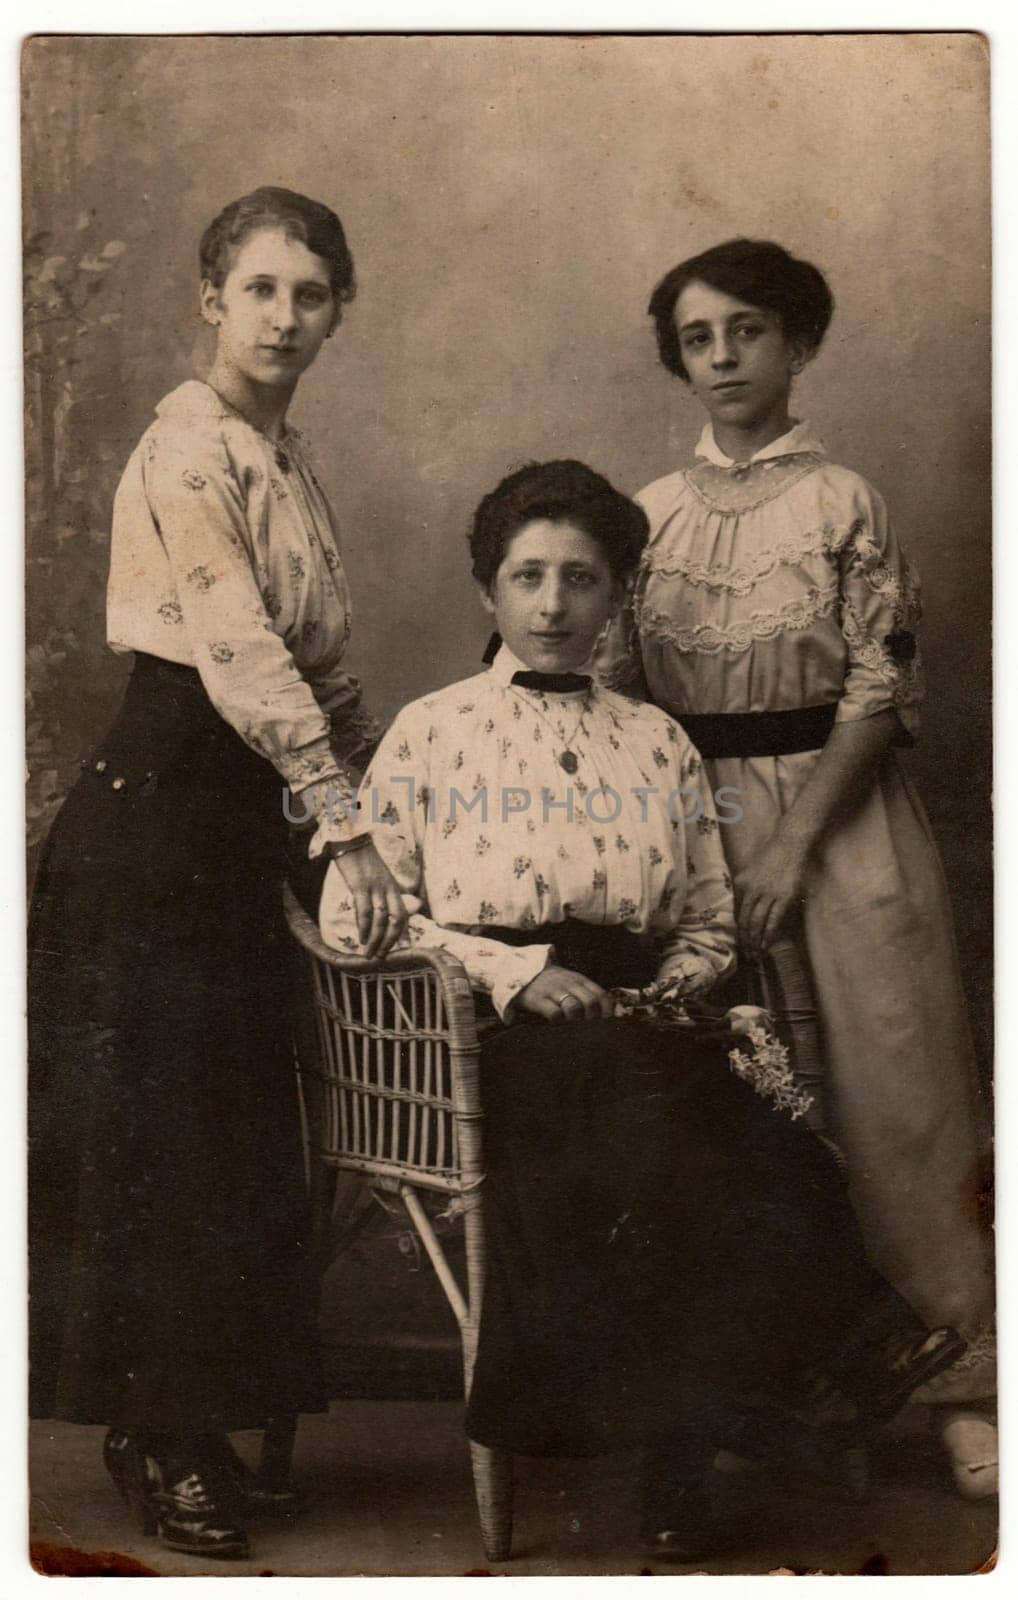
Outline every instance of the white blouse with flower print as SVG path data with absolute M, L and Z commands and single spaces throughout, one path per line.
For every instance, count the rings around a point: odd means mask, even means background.
M 124 471 L 114 506 L 107 608 L 107 641 L 115 651 L 141 651 L 196 668 L 214 706 L 250 746 L 273 763 L 291 789 L 311 801 L 320 823 L 313 850 L 351 833 L 346 807 L 327 804 L 330 795 L 351 796 L 358 780 L 348 765 L 376 743 L 379 729 L 362 708 L 359 681 L 341 667 L 350 632 L 350 603 L 330 507 L 313 471 L 306 441 L 289 428 L 277 445 L 247 422 L 206 384 L 189 380 L 165 397 Z
M 730 968 L 735 953 L 732 891 L 719 839 L 719 820 L 700 759 L 682 729 L 662 711 L 601 688 L 551 695 L 510 683 L 520 664 L 504 644 L 490 670 L 414 702 L 397 716 L 372 761 L 360 791 L 361 826 L 370 826 L 376 847 L 400 885 L 410 917 L 405 942 L 445 948 L 462 961 L 474 986 L 488 992 L 499 1015 L 555 955 L 547 942 L 513 948 L 483 935 L 485 924 L 528 929 L 571 918 L 653 934 L 661 941 L 660 977 L 675 978 L 687 993 L 708 987 Z M 337 949 L 359 950 L 350 895 L 335 862 L 327 873 L 320 913 L 322 937 Z M 575 758 L 575 773 L 563 769 L 560 758 L 567 749 Z

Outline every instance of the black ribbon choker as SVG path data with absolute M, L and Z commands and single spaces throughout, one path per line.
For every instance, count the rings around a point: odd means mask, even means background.
M 589 689 L 591 682 L 590 676 L 571 673 L 556 674 L 533 671 L 516 671 L 511 680 L 512 685 L 548 693 L 565 693 Z

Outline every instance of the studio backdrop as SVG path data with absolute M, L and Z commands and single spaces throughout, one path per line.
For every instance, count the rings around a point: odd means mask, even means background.
M 350 657 L 378 714 L 475 669 L 488 630 L 470 581 L 464 538 L 474 504 L 510 467 L 535 458 L 579 456 L 629 492 L 688 461 L 700 424 L 695 405 L 659 365 L 645 306 L 652 284 L 677 260 L 737 234 L 773 238 L 824 268 L 838 301 L 829 340 L 802 380 L 798 404 L 840 460 L 877 484 L 924 579 L 929 694 L 921 745 L 908 759 L 928 802 L 951 882 L 963 963 L 985 1062 L 990 1032 L 990 548 L 988 59 L 976 35 L 549 38 L 545 37 L 35 38 L 24 47 L 28 567 L 29 845 L 36 848 L 77 768 L 114 713 L 128 667 L 105 649 L 104 600 L 112 497 L 122 467 L 162 395 L 208 360 L 197 314 L 197 239 L 225 202 L 261 184 L 285 184 L 338 209 L 355 255 L 359 291 L 330 347 L 302 387 L 293 420 L 310 434 L 339 517 L 357 617 Z

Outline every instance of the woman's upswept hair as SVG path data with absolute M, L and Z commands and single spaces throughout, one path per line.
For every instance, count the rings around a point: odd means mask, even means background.
M 339 217 L 325 205 L 286 188 L 264 186 L 230 203 L 215 218 L 202 236 L 199 252 L 201 278 L 220 288 L 231 268 L 233 253 L 253 232 L 265 227 L 280 227 L 328 264 L 335 309 L 334 325 L 340 321 L 342 306 L 352 300 L 356 292 L 354 264 Z
M 673 267 L 655 287 L 647 309 L 654 322 L 660 358 L 665 367 L 688 384 L 689 378 L 683 362 L 675 315 L 676 304 L 683 290 L 695 280 L 777 316 L 787 339 L 800 343 L 811 354 L 819 348 L 833 315 L 834 299 L 824 276 L 813 264 L 797 259 L 775 242 L 737 238 L 714 247 Z
M 506 477 L 478 505 L 469 539 L 473 577 L 489 591 L 514 535 L 532 521 L 568 522 L 586 532 L 597 544 L 617 581 L 623 584 L 637 566 L 649 534 L 648 518 L 636 503 L 615 489 L 608 480 L 581 462 L 569 459 L 527 464 Z

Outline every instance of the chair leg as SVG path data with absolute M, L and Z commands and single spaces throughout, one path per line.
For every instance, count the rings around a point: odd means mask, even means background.
M 513 1511 L 513 1456 L 508 1453 L 470 1441 L 470 1449 L 475 1491 L 486 1558 L 495 1564 L 510 1560 Z
M 270 1490 L 281 1490 L 288 1487 L 291 1479 L 292 1463 L 298 1421 L 297 1414 L 292 1414 L 269 1420 L 263 1434 L 258 1471 L 258 1478 L 262 1486 Z
M 510 1561 L 513 1521 L 513 1455 L 509 1453 L 482 1445 L 470 1440 L 470 1450 L 476 1500 L 486 1558 L 494 1564 Z M 483 1297 L 486 1260 L 486 1241 L 483 1212 L 475 1194 L 466 1210 L 464 1220 L 467 1264 L 469 1314 L 460 1319 L 464 1370 L 464 1393 L 469 1400 L 477 1352 L 481 1304 Z

